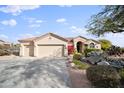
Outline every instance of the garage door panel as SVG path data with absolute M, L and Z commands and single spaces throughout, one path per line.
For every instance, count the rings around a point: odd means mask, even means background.
M 38 46 L 38 56 L 41 57 L 51 57 L 49 56 L 53 57 L 51 56 L 58 57 L 62 57 L 64 53 L 64 46 L 60 45 L 61 46 L 57 45 L 40 45 L 42 46 Z

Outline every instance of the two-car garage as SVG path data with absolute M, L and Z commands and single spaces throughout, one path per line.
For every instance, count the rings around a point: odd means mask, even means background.
M 43 57 L 62 57 L 67 55 L 68 54 L 67 51 L 67 44 L 68 44 L 67 40 L 59 36 L 52 33 L 49 33 L 42 36 L 33 38 L 31 38 L 24 40 L 20 40 L 21 44 L 20 51 L 20 56 L 28 56 Z
M 64 56 L 64 45 L 38 45 L 38 53 L 39 57 L 52 57 L 50 56 L 60 57 Z

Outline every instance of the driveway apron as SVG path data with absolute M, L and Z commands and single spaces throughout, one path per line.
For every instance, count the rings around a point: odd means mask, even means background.
M 0 60 L 0 87 L 9 88 L 66 88 L 70 86 L 69 75 L 67 70 L 66 63 L 67 62 L 66 58 L 49 58 L 35 59 L 37 58 L 31 59 L 26 59 L 22 57 L 21 58 L 13 59 Z

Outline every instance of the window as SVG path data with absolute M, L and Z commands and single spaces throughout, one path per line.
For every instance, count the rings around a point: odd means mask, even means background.
M 90 48 L 95 48 L 95 44 L 94 43 L 90 43 Z

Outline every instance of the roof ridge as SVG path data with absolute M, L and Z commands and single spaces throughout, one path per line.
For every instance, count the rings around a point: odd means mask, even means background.
M 48 35 L 52 35 L 65 41 L 66 41 L 68 40 L 58 35 L 51 32 L 48 32 L 48 33 L 38 36 L 36 36 L 32 37 L 19 40 L 17 41 L 32 41 L 44 36 Z

